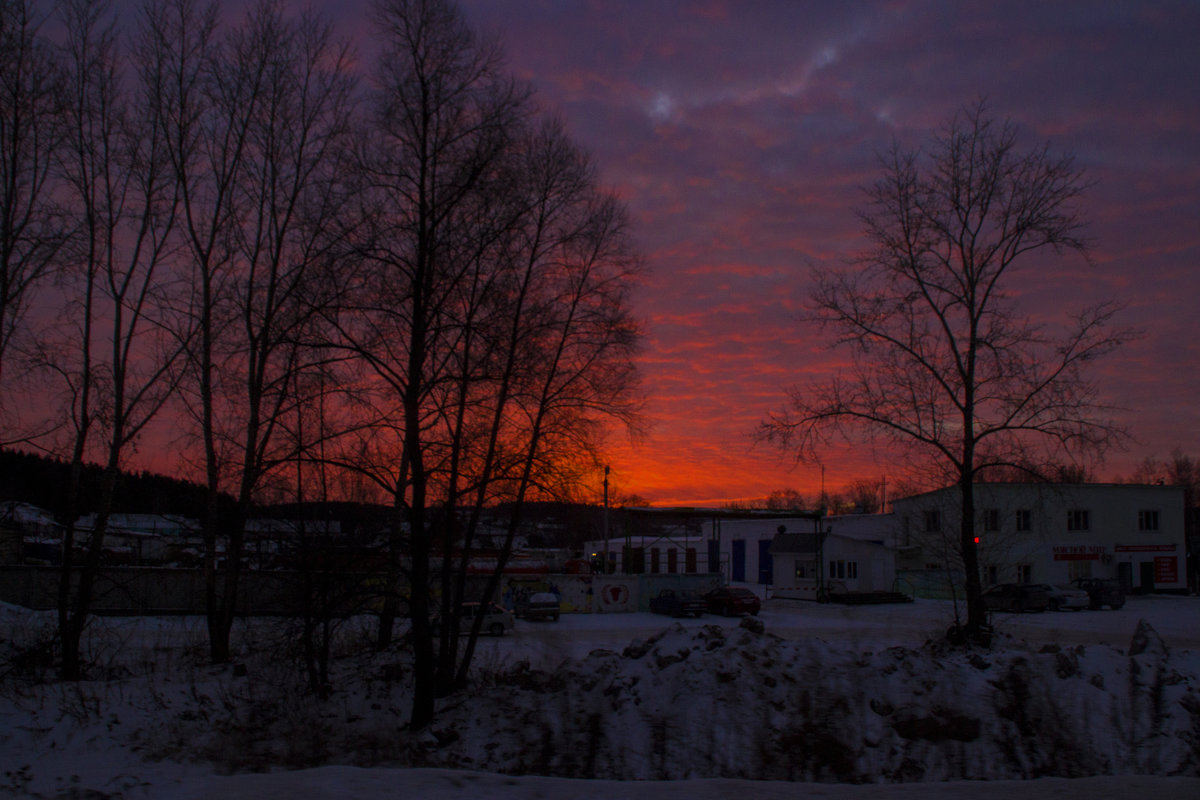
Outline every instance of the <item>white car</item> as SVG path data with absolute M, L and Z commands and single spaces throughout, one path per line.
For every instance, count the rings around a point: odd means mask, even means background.
M 1048 609 L 1052 611 L 1069 609 L 1078 610 L 1088 608 L 1090 602 L 1088 592 L 1069 586 L 1046 584 L 1042 584 L 1037 586 L 1045 591 L 1049 597 Z
M 494 636 L 501 636 L 508 631 L 512 631 L 515 625 L 515 621 L 513 612 L 495 603 L 490 603 L 485 609 L 480 602 L 464 602 L 461 606 L 461 616 L 459 622 L 459 635 L 469 635 L 476 617 L 482 613 L 484 617 L 480 629 L 481 633 Z M 436 634 L 440 624 L 440 618 L 436 615 L 429 620 Z
M 479 602 L 463 602 L 462 607 L 462 616 L 460 624 L 464 632 L 469 632 L 476 616 L 482 613 L 484 617 L 480 630 L 484 633 L 495 636 L 501 636 L 507 631 L 513 630 L 515 624 L 513 612 L 495 603 L 490 603 L 485 609 Z

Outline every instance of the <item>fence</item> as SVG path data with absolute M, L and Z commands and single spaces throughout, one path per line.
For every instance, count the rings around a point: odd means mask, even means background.
M 237 612 L 247 616 L 298 614 L 316 604 L 335 613 L 369 613 L 376 610 L 387 589 L 383 574 L 370 572 L 313 572 L 244 570 L 239 577 Z M 719 584 L 719 575 L 513 575 L 504 576 L 497 601 L 512 609 L 518 596 L 545 590 L 560 596 L 564 613 L 615 613 L 648 610 L 649 599 L 666 587 L 691 589 L 703 592 Z M 200 569 L 151 567 L 104 567 L 97 572 L 92 609 L 97 614 L 203 614 L 205 610 L 205 583 Z M 41 610 L 56 609 L 60 576 L 58 567 L 12 565 L 0 567 L 0 601 Z M 468 599 L 481 597 L 487 576 L 469 576 L 466 594 Z M 396 587 L 403 597 L 406 587 Z

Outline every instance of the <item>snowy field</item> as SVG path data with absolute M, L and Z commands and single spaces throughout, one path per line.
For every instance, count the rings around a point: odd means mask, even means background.
M 46 665 L 25 663 L 52 629 L 53 616 L 0 605 L 0 796 L 122 798 L 580 798 L 792 798 L 799 792 L 814 798 L 892 798 L 1127 797 L 1153 792 L 1157 800 L 1200 797 L 1200 597 L 1131 597 L 1123 610 L 994 615 L 998 645 L 988 652 L 952 651 L 940 641 L 955 612 L 948 601 L 857 608 L 768 599 L 756 625 L 715 617 L 678 621 L 648 614 L 566 615 L 558 623 L 519 621 L 512 636 L 481 640 L 472 692 L 444 701 L 433 729 L 417 736 L 404 731 L 406 652 L 368 653 L 366 620 L 343 628 L 332 699 L 320 705 L 299 692 L 292 630 L 282 620 L 253 620 L 238 630 L 246 676 L 204 664 L 204 625 L 200 618 L 98 619 L 91 630 L 95 680 L 65 685 L 42 679 Z

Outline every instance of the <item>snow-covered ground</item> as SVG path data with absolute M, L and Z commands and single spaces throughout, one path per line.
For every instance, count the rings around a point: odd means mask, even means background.
M 281 620 L 250 621 L 239 631 L 245 671 L 205 666 L 204 622 L 194 618 L 99 618 L 93 628 L 94 679 L 77 685 L 41 680 L 36 643 L 53 634 L 53 616 L 0 605 L 0 796 L 202 798 L 351 797 L 462 798 L 660 798 L 795 797 L 795 780 L 822 781 L 803 787 L 811 797 L 979 797 L 1126 797 L 1153 791 L 1159 798 L 1200 798 L 1200 597 L 1132 597 L 1122 610 L 994 616 L 998 642 L 991 651 L 952 651 L 941 640 L 955 613 L 948 601 L 854 608 L 769 599 L 756 622 L 712 617 L 678 622 L 648 614 L 566 615 L 558 623 L 519 621 L 512 636 L 481 641 L 472 691 L 444 701 L 431 731 L 407 733 L 407 653 L 370 653 L 364 620 L 342 629 L 332 698 L 321 704 L 304 695 L 294 652 L 294 631 Z

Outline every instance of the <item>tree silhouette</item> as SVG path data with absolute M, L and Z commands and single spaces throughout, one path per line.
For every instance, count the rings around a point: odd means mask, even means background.
M 883 175 L 867 192 L 867 205 L 860 215 L 871 249 L 847 267 L 815 270 L 814 320 L 854 354 L 851 368 L 823 384 L 793 388 L 786 408 L 762 423 L 761 435 L 803 458 L 814 458 L 831 433 L 865 432 L 911 449 L 930 460 L 961 490 L 962 524 L 958 536 L 965 573 L 969 630 L 986 624 L 978 567 L 973 486 L 981 470 L 1007 465 L 1037 477 L 1046 465 L 1065 463 L 1084 452 L 1098 453 L 1124 433 L 1110 421 L 1085 368 L 1117 347 L 1131 334 L 1111 328 L 1116 305 L 1104 302 L 1070 315 L 1056 332 L 1020 313 L 1011 295 L 1034 256 L 1072 252 L 1087 256 L 1084 222 L 1075 204 L 1089 184 L 1070 156 L 1053 155 L 1047 147 L 1020 150 L 1014 123 L 995 121 L 982 101 L 956 114 L 926 153 L 905 151 L 895 144 L 883 159 Z

